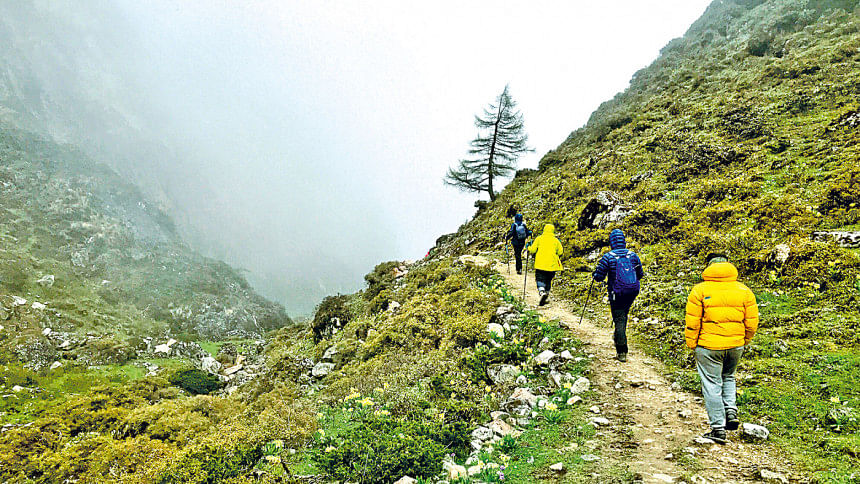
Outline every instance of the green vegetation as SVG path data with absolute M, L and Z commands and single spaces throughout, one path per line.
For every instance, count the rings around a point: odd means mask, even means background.
M 195 369 L 183 369 L 175 372 L 169 376 L 168 381 L 172 384 L 178 386 L 192 395 L 208 395 L 222 388 L 222 384 L 216 376 L 201 370 Z

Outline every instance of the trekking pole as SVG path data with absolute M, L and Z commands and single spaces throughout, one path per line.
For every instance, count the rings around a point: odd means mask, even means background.
M 581 317 L 580 322 L 579 320 L 579 324 L 580 326 L 582 322 L 584 318 L 584 316 L 585 310 L 589 301 L 591 292 L 593 288 L 595 280 L 592 278 L 588 291 L 586 300 L 582 310 Z
M 525 303 L 526 287 L 527 278 L 528 272 L 528 268 L 529 252 L 530 251 L 526 250 L 526 254 L 524 270 L 523 296 L 522 297 L 524 303 Z
M 505 247 L 505 252 L 507 267 L 507 272 L 509 276 L 510 274 L 510 262 L 508 252 L 508 244 L 506 240 Z

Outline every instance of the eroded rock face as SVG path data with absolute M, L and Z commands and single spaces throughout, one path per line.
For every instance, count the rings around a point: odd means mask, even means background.
M 605 191 L 601 191 L 591 200 L 587 204 L 582 213 L 578 222 L 578 230 L 605 228 L 619 223 L 633 213 L 631 209 L 622 201 L 621 197 L 613 192 Z

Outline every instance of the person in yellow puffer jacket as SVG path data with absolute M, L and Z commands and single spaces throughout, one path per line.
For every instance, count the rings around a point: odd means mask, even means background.
M 693 288 L 687 300 L 685 337 L 687 346 L 694 350 L 698 373 L 702 382 L 702 390 L 711 430 L 704 436 L 720 444 L 726 443 L 726 430 L 735 430 L 740 426 L 737 415 L 735 371 L 745 346 L 750 343 L 758 328 L 759 316 L 755 296 L 747 286 L 737 281 L 739 271 L 721 254 L 714 254 L 708 257 L 708 266 L 703 273 L 704 281 Z
M 533 240 L 533 242 L 527 247 L 530 253 L 535 255 L 534 260 L 535 276 L 536 284 L 540 297 L 539 305 L 546 305 L 551 287 L 552 280 L 556 272 L 563 270 L 563 268 L 560 257 L 563 253 L 563 248 L 561 243 L 555 235 L 555 227 L 551 224 L 546 224 L 542 234 Z

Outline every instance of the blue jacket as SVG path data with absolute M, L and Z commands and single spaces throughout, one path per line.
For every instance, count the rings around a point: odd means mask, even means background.
M 626 240 L 623 232 L 619 229 L 615 229 L 610 234 L 609 238 L 611 251 L 603 256 L 599 262 L 593 274 L 594 280 L 600 282 L 607 278 L 607 287 L 611 295 L 616 271 L 616 259 L 612 254 L 623 255 L 631 251 L 626 248 Z M 637 278 L 641 280 L 644 276 L 644 272 L 641 261 L 637 254 L 633 253 L 631 258 L 636 272 Z
M 515 223 L 512 224 L 510 229 L 506 235 L 505 240 L 510 239 L 515 247 L 523 248 L 525 244 L 525 240 L 517 241 L 516 236 L 516 227 L 518 223 L 523 223 L 523 218 L 522 214 L 516 214 L 515 219 Z M 530 237 L 532 235 L 532 231 L 526 226 L 525 228 L 527 237 Z

